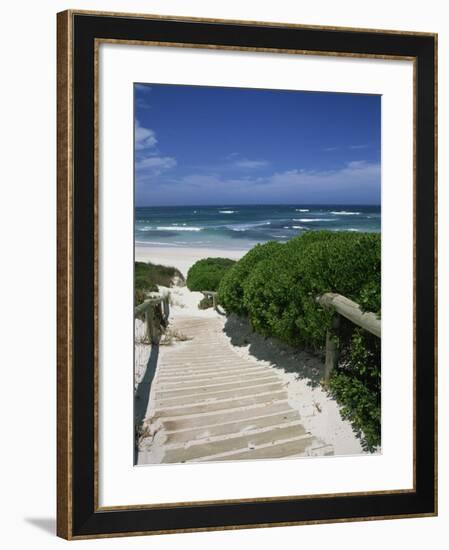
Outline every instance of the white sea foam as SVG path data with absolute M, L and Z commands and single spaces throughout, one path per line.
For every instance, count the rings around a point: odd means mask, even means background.
M 197 232 L 202 230 L 204 228 L 198 227 L 183 227 L 163 226 L 158 226 L 157 229 L 159 231 L 188 231 Z
M 323 218 L 300 218 L 302 219 L 294 220 L 295 221 L 299 221 L 304 223 L 311 222 L 330 222 L 335 221 L 335 219 Z
M 255 227 L 259 227 L 267 225 L 271 225 L 271 221 L 266 221 L 262 222 L 258 222 L 243 224 L 236 224 L 226 225 L 225 227 L 228 229 L 235 231 L 245 231 L 249 229 L 251 229 Z
M 307 228 L 303 226 L 299 226 L 295 225 L 291 227 L 294 229 L 307 229 Z
M 233 210 L 220 210 L 219 213 L 224 214 L 232 214 L 236 212 Z
M 344 211 L 331 211 L 332 214 L 337 215 L 358 215 L 362 214 L 360 212 Z
M 142 246 L 149 245 L 156 245 L 167 246 L 171 246 L 175 247 L 180 245 L 172 242 L 163 241 L 165 242 L 151 241 L 147 240 L 143 241 L 135 240 L 135 245 L 144 245 Z
M 295 209 L 295 211 L 300 212 L 308 212 L 311 210 L 307 209 Z

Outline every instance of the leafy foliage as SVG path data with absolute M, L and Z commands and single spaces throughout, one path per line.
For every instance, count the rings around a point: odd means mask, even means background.
M 158 286 L 171 287 L 178 283 L 184 283 L 184 278 L 181 272 L 177 269 L 173 267 L 141 262 L 135 262 L 134 277 L 134 290 L 135 304 L 142 303 L 145 299 L 149 292 L 158 292 Z
M 376 246 L 379 238 L 376 234 L 360 234 L 344 232 L 313 231 L 302 235 L 290 241 L 276 254 L 258 263 L 252 272 L 245 280 L 243 286 L 243 307 L 248 314 L 255 329 L 263 333 L 272 335 L 293 345 L 303 346 L 312 349 L 321 349 L 324 343 L 326 331 L 330 326 L 331 314 L 317 306 L 316 299 L 320 294 L 327 292 L 339 293 L 359 303 L 362 292 L 366 288 L 364 307 L 380 303 L 380 247 Z
M 243 288 L 247 278 L 249 277 L 258 263 L 275 255 L 284 245 L 271 241 L 264 244 L 259 244 L 254 247 L 231 268 L 227 272 L 222 279 L 219 286 L 219 301 L 228 312 L 232 312 L 240 315 L 247 314 L 247 311 L 243 301 Z
M 189 270 L 187 276 L 187 287 L 192 291 L 204 291 L 202 290 L 216 291 L 224 275 L 236 262 L 230 259 L 217 257 L 219 258 L 208 258 L 197 261 Z
M 292 345 L 319 352 L 324 349 L 326 332 L 331 325 L 332 313 L 318 306 L 315 298 L 326 292 L 339 293 L 360 304 L 363 309 L 380 313 L 381 296 L 380 291 L 380 235 L 372 233 L 361 233 L 318 231 L 312 231 L 303 234 L 282 245 L 271 243 L 256 246 L 230 270 L 223 279 L 219 289 L 220 301 L 227 311 L 248 316 L 254 329 L 262 334 L 275 337 Z M 380 340 L 349 323 L 343 323 L 339 338 L 341 360 L 332 382 L 331 390 L 342 405 L 345 414 L 352 422 L 357 431 L 364 434 L 363 445 L 372 450 L 380 441 Z
M 341 411 L 343 418 L 350 420 L 353 427 L 361 438 L 362 445 L 367 450 L 373 451 L 380 443 L 381 417 L 381 386 L 380 353 L 381 349 L 380 340 L 374 336 L 359 328 L 351 329 L 350 336 L 344 343 L 338 369 L 332 375 L 330 381 L 330 391 L 342 406 Z M 349 327 L 346 327 L 346 335 L 350 332 Z

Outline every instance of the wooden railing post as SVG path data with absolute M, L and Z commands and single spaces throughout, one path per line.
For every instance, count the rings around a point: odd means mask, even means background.
M 362 310 L 358 304 L 341 295 L 334 293 L 325 293 L 317 298 L 317 302 L 323 307 L 327 309 L 333 310 L 353 323 L 358 326 L 378 337 L 381 338 L 381 322 L 375 313 L 362 311 Z
M 169 298 L 169 294 L 167 294 L 164 296 L 163 303 L 163 311 L 164 319 L 167 320 L 169 316 L 170 311 Z
M 331 325 L 331 329 L 328 329 L 326 335 L 326 351 L 325 362 L 324 381 L 325 385 L 328 385 L 332 371 L 337 367 L 338 363 L 339 355 L 338 336 L 338 332 L 340 324 L 340 318 L 338 314 L 335 314 L 332 319 Z
M 376 336 L 381 338 L 381 322 L 375 313 L 362 311 L 358 304 L 341 295 L 334 293 L 325 293 L 315 299 L 321 306 L 329 310 L 333 311 L 332 328 L 326 332 L 326 351 L 324 381 L 327 386 L 333 369 L 337 366 L 339 353 L 338 344 L 338 333 L 341 315 L 356 325 Z
M 218 292 L 214 291 L 202 290 L 204 291 L 201 291 L 204 296 L 204 297 L 209 299 L 212 298 L 213 305 L 213 309 L 218 313 L 222 315 L 224 314 L 218 309 Z
M 157 305 L 152 304 L 145 310 L 145 318 L 147 331 L 147 335 L 148 339 L 151 344 L 157 344 L 159 340 L 159 336 L 158 332 L 156 325 L 157 324 L 156 317 L 156 311 Z
M 169 293 L 164 296 L 150 297 L 142 303 L 135 307 L 134 312 L 135 317 L 139 317 L 144 316 L 145 327 L 148 340 L 151 344 L 158 344 L 161 336 L 165 329 L 168 322 L 169 312 Z

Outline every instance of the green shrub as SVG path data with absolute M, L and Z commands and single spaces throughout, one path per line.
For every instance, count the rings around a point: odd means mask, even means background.
M 246 306 L 243 301 L 243 286 L 247 278 L 252 272 L 257 264 L 263 260 L 274 256 L 285 245 L 272 241 L 263 244 L 259 244 L 254 247 L 233 266 L 225 275 L 222 279 L 219 286 L 219 302 L 225 308 L 228 313 L 232 312 L 241 315 L 247 314 Z
M 236 262 L 230 259 L 217 257 L 219 258 L 208 258 L 197 261 L 189 270 L 187 276 L 187 287 L 192 291 L 204 291 L 202 290 L 216 291 L 224 275 Z
M 285 244 L 274 247 L 264 254 L 263 247 L 253 249 L 229 271 L 220 286 L 220 300 L 226 310 L 241 314 L 247 314 L 254 329 L 262 334 L 275 337 L 290 344 L 323 353 L 326 333 L 331 324 L 332 313 L 320 307 L 316 301 L 317 296 L 326 292 L 339 293 L 360 304 L 364 310 L 380 313 L 380 275 L 381 259 L 379 234 L 319 231 L 311 231 L 295 238 Z M 363 445 L 371 450 L 380 443 L 380 340 L 350 323 L 343 321 L 339 337 L 341 356 L 340 364 L 332 379 L 331 390 L 341 404 L 346 417 L 350 419 L 357 432 L 364 434 Z
M 367 450 L 373 451 L 380 444 L 381 438 L 381 376 L 380 363 L 381 343 L 380 339 L 359 328 L 354 328 L 348 321 L 342 328 L 342 338 L 341 355 L 338 368 L 333 373 L 330 380 L 330 391 L 340 404 L 343 418 L 348 419 L 361 439 L 362 446 Z
M 331 390 L 341 405 L 340 410 L 343 419 L 349 420 L 361 441 L 362 446 L 365 450 L 374 451 L 380 443 L 380 409 L 379 396 L 367 388 L 356 378 L 341 372 L 336 372 L 331 379 Z
M 378 244 L 379 236 L 375 234 L 361 233 L 315 231 L 306 233 L 290 241 L 274 256 L 258 263 L 252 272 L 245 280 L 243 286 L 243 303 L 255 329 L 263 333 L 273 335 L 293 345 L 303 346 L 312 349 L 322 349 L 327 329 L 330 325 L 331 314 L 316 305 L 316 297 L 325 292 L 337 292 L 359 303 L 363 289 L 367 289 L 364 306 L 372 305 L 378 298 L 380 306 L 380 248 Z
M 170 287 L 174 286 L 178 282 L 184 283 L 184 277 L 180 271 L 174 267 L 142 262 L 135 262 L 135 285 L 139 288 L 143 288 L 148 286 L 155 285 Z
M 158 292 L 158 286 L 172 287 L 177 283 L 184 283 L 184 278 L 181 272 L 177 269 L 173 267 L 141 262 L 135 262 L 134 277 L 134 292 L 135 304 L 142 303 L 145 299 L 149 292 Z
M 198 309 L 203 310 L 208 309 L 213 307 L 213 298 L 209 296 L 204 296 L 200 301 L 198 304 Z

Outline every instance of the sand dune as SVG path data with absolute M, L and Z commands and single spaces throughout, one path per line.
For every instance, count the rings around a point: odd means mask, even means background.
M 194 263 L 200 259 L 210 257 L 223 257 L 238 260 L 247 252 L 246 250 L 201 248 L 188 248 L 171 246 L 162 247 L 139 245 L 135 247 L 135 260 L 140 261 L 149 262 L 176 267 L 186 276 L 188 270 Z

